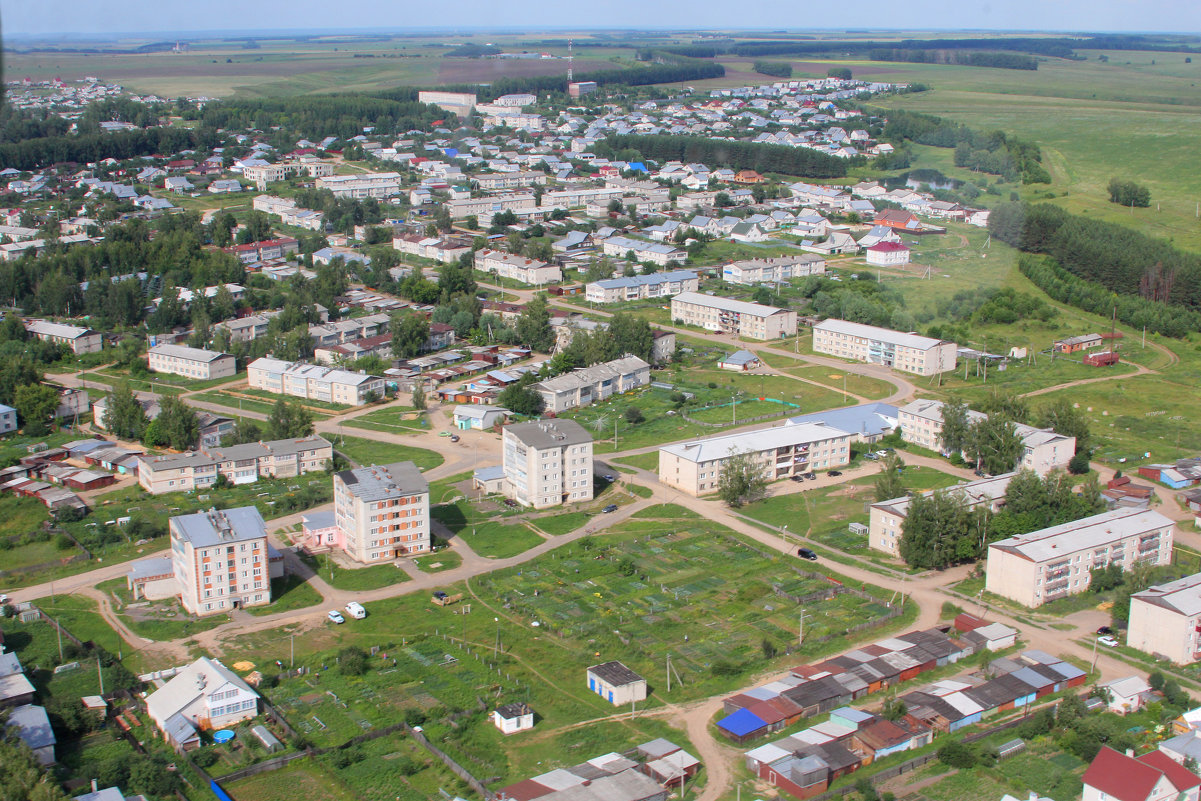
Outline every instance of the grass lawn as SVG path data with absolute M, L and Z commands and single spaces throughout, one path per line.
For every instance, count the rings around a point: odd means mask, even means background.
M 257 412 L 270 415 L 275 404 L 270 402 L 232 396 L 226 393 L 218 391 L 209 391 L 190 396 L 191 400 L 203 401 L 225 407 L 233 411 L 240 412 L 244 411 Z
M 616 460 L 619 464 L 627 465 L 649 471 L 653 472 L 657 472 L 658 466 L 658 451 L 651 451 L 651 452 L 623 457 Z
M 334 448 L 346 457 L 362 466 L 381 465 L 401 461 L 411 461 L 421 470 L 428 470 L 440 466 L 444 461 L 442 455 L 430 450 L 355 437 L 339 437 Z
M 822 366 L 810 366 L 787 369 L 788 374 L 831 387 L 841 396 L 845 381 L 845 387 L 848 392 L 872 400 L 883 398 L 892 394 L 894 388 L 892 384 L 883 380 Z M 847 398 L 845 403 L 852 403 L 853 399 Z
M 549 535 L 557 535 L 569 533 L 585 525 L 592 518 L 590 514 L 578 511 L 565 513 L 548 515 L 530 520 L 529 524 Z
M 177 599 L 170 599 L 129 607 L 130 598 L 124 577 L 97 584 L 97 588 L 109 594 L 114 599 L 114 608 L 124 624 L 141 637 L 157 641 L 163 641 L 185 638 L 230 621 L 229 615 L 221 614 L 196 618 L 187 613 Z M 80 596 L 79 601 L 91 601 Z M 101 620 L 102 624 L 107 627 L 107 623 Z
M 245 379 L 245 373 L 239 373 L 232 376 L 207 380 L 197 380 L 169 373 L 151 373 L 140 376 L 134 376 L 127 370 L 115 366 L 111 366 L 90 372 L 83 377 L 89 380 L 93 377 L 111 386 L 121 382 L 127 382 L 134 391 L 150 391 L 163 394 L 172 394 L 177 392 L 202 390 Z
M 299 576 L 290 574 L 271 580 L 272 603 L 261 607 L 249 607 L 245 610 L 254 615 L 264 615 L 306 608 L 322 603 L 322 595 Z
M 504 558 L 522 553 L 545 540 L 524 524 L 509 525 L 498 523 L 482 523 L 465 526 L 456 533 L 473 551 L 482 556 L 490 558 Z
M 299 554 L 301 558 L 315 571 L 320 578 L 338 589 L 350 591 L 361 591 L 377 589 L 408 581 L 409 577 L 406 572 L 390 563 L 357 568 L 346 568 L 336 564 L 326 554 Z
M 422 572 L 435 573 L 453 569 L 461 565 L 463 556 L 453 551 L 444 549 L 436 553 L 413 558 L 413 562 Z
M 337 412 L 350 410 L 358 407 L 346 404 L 301 398 L 286 397 L 285 399 L 302 405 L 316 411 Z M 236 389 L 225 390 L 225 394 L 233 396 L 239 396 L 243 395 L 263 399 L 273 404 L 280 398 L 285 396 L 263 390 L 240 387 Z
M 344 426 L 397 434 L 421 433 L 429 430 L 429 423 L 425 413 L 394 406 L 379 409 L 343 421 Z
M 240 801 L 292 801 L 296 798 L 322 799 L 329 801 L 357 801 L 357 796 L 338 779 L 330 768 L 326 768 L 322 762 L 314 759 L 306 759 L 291 763 L 278 770 L 265 773 L 223 785 L 225 789 Z

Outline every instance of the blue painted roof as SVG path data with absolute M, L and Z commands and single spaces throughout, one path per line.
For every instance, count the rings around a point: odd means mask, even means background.
M 641 172 L 648 172 L 648 171 L 644 163 L 640 162 L 629 162 L 627 165 L 627 169 L 634 171 Z
M 768 724 L 746 708 L 743 708 L 719 721 L 717 725 L 735 736 L 742 737 L 766 727 Z
M 721 360 L 723 364 L 743 365 L 758 360 L 758 357 L 752 352 L 745 350 L 739 350 L 727 356 Z
M 808 423 L 822 423 L 831 427 L 856 434 L 879 435 L 887 434 L 896 428 L 897 424 L 898 411 L 896 407 L 886 403 L 869 403 L 856 406 L 830 410 L 796 417 L 788 419 L 788 425 L 798 425 Z

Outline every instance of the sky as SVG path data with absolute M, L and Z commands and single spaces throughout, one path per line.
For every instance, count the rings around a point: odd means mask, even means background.
M 853 4 L 798 0 L 759 0 L 750 3 L 727 0 L 599 0 L 567 3 L 562 0 L 458 0 L 452 3 L 431 3 L 420 0 L 353 0 L 345 6 L 323 0 L 199 0 L 1 0 L 0 21 L 5 38 L 69 35 L 102 36 L 123 33 L 253 32 L 263 30 L 341 30 L 371 26 L 381 29 L 425 28 L 632 29 L 644 28 L 701 29 L 763 28 L 770 29 L 834 29 L 957 30 L 961 29 L 1118 32 L 1149 31 L 1185 33 L 1201 31 L 1201 3 L 1196 0 L 895 0 L 863 0 Z M 339 13 L 344 7 L 354 14 Z

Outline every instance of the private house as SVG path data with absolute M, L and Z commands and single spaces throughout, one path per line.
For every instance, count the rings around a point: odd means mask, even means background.
M 1083 335 L 1073 336 L 1053 341 L 1053 350 L 1058 353 L 1070 354 L 1099 347 L 1104 343 L 1103 337 L 1096 332 Z
M 38 763 L 44 766 L 56 764 L 55 748 L 57 741 L 44 706 L 26 704 L 10 709 L 6 725 L 15 729 L 17 735 L 32 751 Z
M 170 344 L 156 345 L 148 351 L 148 368 L 154 372 L 178 375 L 200 381 L 231 377 L 236 374 L 236 358 L 232 355 L 215 351 Z
M 1127 645 L 1149 654 L 1166 658 L 1179 665 L 1191 664 L 1201 658 L 1201 572 L 1164 584 L 1153 586 L 1132 595 L 1130 599 L 1129 624 L 1126 641 Z
M 910 249 L 900 242 L 880 241 L 866 248 L 866 263 L 873 266 L 888 267 L 901 266 L 910 262 Z
M 1129 676 L 1099 685 L 1107 697 L 1107 706 L 1110 711 L 1122 714 L 1128 714 L 1139 710 L 1149 701 L 1153 699 L 1153 691 L 1147 681 L 1140 676 Z
M 534 725 L 534 713 L 527 703 L 509 703 L 499 707 L 492 712 L 492 720 L 497 729 L 504 734 L 511 734 L 532 729 Z
M 717 364 L 718 368 L 738 372 L 744 372 L 760 368 L 762 363 L 758 356 L 750 351 L 742 349 L 722 357 Z
M 912 498 L 907 495 L 902 497 L 872 504 L 870 510 L 869 547 L 896 557 L 900 557 L 899 546 L 903 527 Z M 922 493 L 925 498 L 931 496 L 937 491 L 963 498 L 970 507 L 985 506 L 995 513 L 1003 505 L 1008 485 L 1016 473 L 1011 472 L 966 483 L 942 490 L 933 490 Z
M 1040 429 L 1022 424 L 1014 424 L 1015 433 L 1022 439 L 1023 449 L 1015 469 L 1029 469 L 1043 476 L 1053 470 L 1066 468 L 1076 450 L 1076 438 L 1061 435 L 1049 429 Z M 903 440 L 948 455 L 942 440 L 942 400 L 918 399 L 900 408 L 898 417 Z M 968 422 L 972 423 L 985 418 L 984 414 L 968 409 L 967 416 Z
M 1201 777 L 1180 765 L 1158 750 L 1136 757 L 1130 752 L 1124 754 L 1107 746 L 1103 746 L 1082 776 L 1083 786 L 1082 801 L 1198 801 Z
M 1117 563 L 1127 572 L 1136 564 L 1167 565 L 1171 559 L 1174 525 L 1170 519 L 1153 510 L 1118 509 L 1097 515 L 994 542 L 989 545 L 986 572 L 986 589 L 1029 607 L 1036 607 L 1055 599 L 1087 591 L 1091 569 Z
M 619 661 L 611 661 L 589 667 L 586 672 L 589 691 L 594 692 L 615 706 L 622 706 L 644 700 L 647 696 L 647 681 Z
M 502 423 L 512 412 L 502 407 L 478 404 L 462 404 L 455 407 L 453 411 L 453 417 L 456 428 L 460 430 L 490 430 L 495 426 Z
M 265 522 L 255 507 L 249 506 L 175 516 L 169 519 L 173 573 L 178 583 L 181 603 L 189 614 L 200 616 L 219 614 L 238 608 L 268 605 L 271 601 L 271 557 Z
M 735 455 L 745 455 L 761 465 L 769 482 L 816 470 L 842 467 L 849 463 L 852 434 L 820 423 L 806 423 L 722 435 L 696 440 L 668 444 L 659 449 L 659 480 L 690 495 L 699 496 L 717 491 L 722 469 Z
M 908 211 L 889 208 L 877 213 L 874 218 L 874 224 L 891 228 L 901 232 L 914 233 L 922 230 L 922 224 L 914 214 Z
M 587 501 L 593 499 L 593 439 L 581 425 L 571 419 L 553 419 L 504 426 L 502 436 L 502 469 L 504 478 L 498 489 L 521 505 L 541 509 L 571 502 Z
M 156 495 L 168 492 L 202 490 L 213 485 L 219 475 L 223 475 L 233 484 L 252 483 L 262 478 L 289 478 L 323 470 L 333 459 L 332 444 L 316 434 L 304 438 L 248 443 L 226 447 L 203 447 L 199 450 L 159 456 L 142 456 L 137 462 L 138 484 L 149 493 Z
M 355 561 L 365 564 L 375 564 L 430 551 L 429 485 L 413 462 L 406 461 L 380 466 L 362 467 L 337 473 L 333 477 L 334 497 L 334 511 L 342 548 Z
M 67 346 L 76 355 L 99 352 L 102 348 L 103 338 L 99 332 L 87 328 L 38 320 L 27 320 L 24 324 L 28 333 L 39 340 Z
M 201 745 L 200 731 L 221 729 L 258 716 L 259 694 L 242 679 L 218 661 L 204 656 L 180 670 L 165 684 L 146 698 L 147 712 L 167 742 L 180 752 L 193 750 Z
M 35 693 L 35 688 L 25 674 L 24 669 L 15 653 L 7 651 L 0 651 L 0 707 L 24 706 L 31 703 Z
M 683 270 L 605 279 L 587 284 L 585 294 L 587 302 L 604 304 L 642 299 L 674 296 L 682 292 L 696 292 L 699 288 L 699 277 L 695 272 Z
M 952 342 L 832 318 L 813 325 L 813 351 L 871 364 L 877 364 L 906 372 L 927 376 L 955 369 L 957 358 L 957 345 Z
M 627 355 L 612 361 L 578 369 L 532 385 L 532 389 L 541 395 L 547 412 L 556 413 L 602 401 L 615 394 L 626 393 L 650 383 L 650 365 L 639 357 Z
M 712 331 L 764 341 L 795 335 L 797 330 L 797 313 L 791 310 L 693 292 L 684 292 L 672 297 L 671 314 L 673 320 L 688 325 L 693 325 Z

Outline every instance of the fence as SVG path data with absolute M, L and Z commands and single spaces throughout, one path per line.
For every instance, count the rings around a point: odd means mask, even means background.
M 412 737 L 433 755 L 439 759 L 457 776 L 465 782 L 486 801 L 492 801 L 494 794 L 469 772 L 448 755 L 428 741 L 423 732 L 406 724 L 402 724 Z
M 38 607 L 31 604 L 28 610 L 34 611 L 44 620 L 54 627 L 61 635 L 72 642 L 81 649 L 85 647 L 84 643 L 71 633 L 54 619 Z
M 739 418 L 736 422 L 741 425 L 747 425 L 779 418 L 779 417 L 797 413 L 796 409 L 783 408 L 781 411 L 747 418 Z M 708 422 L 695 419 L 685 412 L 681 411 L 681 416 L 687 421 L 703 427 L 712 427 L 716 428 L 729 426 L 731 421 L 715 422 Z M 715 406 L 693 410 L 699 412 L 714 408 L 723 408 L 720 406 Z

